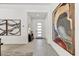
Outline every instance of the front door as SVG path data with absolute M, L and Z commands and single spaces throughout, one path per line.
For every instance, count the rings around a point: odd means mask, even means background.
M 35 19 L 33 20 L 32 21 L 32 27 L 35 39 L 36 38 L 44 38 L 45 36 L 45 20 L 39 19 Z

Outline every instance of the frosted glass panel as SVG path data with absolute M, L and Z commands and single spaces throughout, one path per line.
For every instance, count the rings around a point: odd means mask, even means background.
M 38 34 L 38 37 L 41 37 L 42 35 L 43 34 Z
M 42 23 L 37 23 L 37 25 L 42 25 Z

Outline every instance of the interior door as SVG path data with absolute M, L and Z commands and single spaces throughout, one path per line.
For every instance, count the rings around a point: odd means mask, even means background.
M 36 38 L 44 38 L 45 36 L 45 20 L 39 19 L 35 19 L 33 20 L 32 21 L 32 27 L 35 39 Z

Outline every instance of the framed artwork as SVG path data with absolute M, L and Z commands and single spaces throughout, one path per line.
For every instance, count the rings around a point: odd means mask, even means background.
M 63 48 L 70 53 L 70 54 L 75 55 L 75 4 L 73 3 L 60 3 L 54 11 L 53 14 L 53 18 L 52 16 L 53 20 L 54 31 L 55 37 L 54 42 L 56 42 L 59 46 Z
M 17 36 L 21 35 L 21 20 L 17 20 L 5 19 L 1 19 L 0 22 L 0 36 Z
M 0 36 L 6 35 L 6 21 L 4 20 L 0 20 Z

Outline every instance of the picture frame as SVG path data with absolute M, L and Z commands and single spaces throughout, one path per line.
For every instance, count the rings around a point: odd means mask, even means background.
M 53 41 L 59 45 L 61 47 L 70 53 L 70 54 L 75 55 L 75 4 L 73 3 L 60 3 L 56 8 L 53 13 L 52 16 L 53 23 L 54 29 L 55 39 Z

